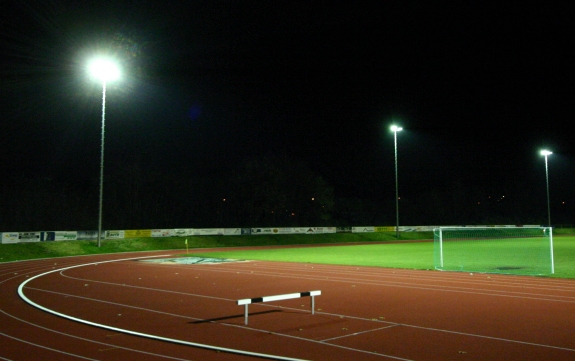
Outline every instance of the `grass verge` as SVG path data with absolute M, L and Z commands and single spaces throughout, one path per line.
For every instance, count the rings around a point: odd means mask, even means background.
M 8 244 L 0 244 L 0 262 L 4 262 L 57 257 L 142 251 L 186 249 L 185 239 L 188 239 L 188 245 L 189 249 L 203 248 L 262 246 L 301 245 L 339 243 L 390 242 L 397 241 L 394 233 L 363 233 L 311 234 L 236 236 L 200 236 L 153 238 L 134 238 L 118 240 L 103 240 L 100 248 L 95 241 L 71 241 L 43 242 Z M 433 239 L 432 232 L 406 232 L 401 235 L 401 241 L 427 239 Z
M 151 238 L 140 238 L 117 240 L 105 240 L 99 248 L 94 241 L 75 241 L 4 244 L 0 245 L 0 262 L 20 261 L 21 260 L 110 253 L 164 250 L 184 250 L 187 237 L 191 255 L 227 258 L 282 261 L 400 268 L 421 269 L 433 269 L 433 242 L 416 242 L 423 240 L 433 240 L 432 232 L 403 232 L 399 243 L 393 231 L 382 233 L 349 233 L 305 235 L 214 236 Z M 551 277 L 566 278 L 575 278 L 575 236 L 561 236 L 575 233 L 573 230 L 559 229 L 554 232 L 555 274 Z M 266 248 L 245 251 L 222 250 L 227 247 L 266 246 L 281 246 L 284 245 L 325 245 L 321 247 L 293 247 L 277 249 Z M 201 248 L 223 248 L 220 252 L 201 252 Z M 341 244 L 348 245 L 342 253 Z

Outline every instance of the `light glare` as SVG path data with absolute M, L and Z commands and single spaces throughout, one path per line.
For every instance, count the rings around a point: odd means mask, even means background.
M 544 156 L 545 156 L 553 154 L 551 151 L 545 150 L 543 150 L 539 153 Z
M 115 80 L 120 77 L 120 72 L 116 64 L 109 60 L 100 58 L 92 61 L 89 65 L 89 71 L 91 76 L 104 82 Z
M 395 125 L 391 126 L 391 131 L 396 132 L 400 131 L 404 128 L 400 127 L 399 127 Z

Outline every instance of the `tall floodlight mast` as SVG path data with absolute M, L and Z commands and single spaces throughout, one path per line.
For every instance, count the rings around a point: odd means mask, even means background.
M 102 58 L 91 60 L 88 67 L 91 76 L 102 83 L 102 113 L 101 117 L 102 121 L 101 128 L 101 143 L 100 166 L 99 195 L 98 227 L 97 242 L 97 246 L 101 247 L 102 221 L 103 199 L 104 158 L 105 121 L 106 88 L 107 82 L 119 79 L 121 73 L 115 63 L 108 59 Z
M 395 162 L 395 190 L 396 212 L 396 238 L 399 238 L 400 234 L 399 233 L 399 205 L 398 182 L 398 163 L 397 140 L 397 132 L 401 131 L 403 128 L 394 125 L 390 128 L 394 133 L 394 151 L 395 158 L 394 156 Z
M 552 154 L 552 152 L 548 150 L 543 150 L 539 153 L 544 156 L 545 160 L 545 164 L 546 182 L 547 200 L 548 220 L 548 226 L 551 227 L 550 205 L 549 185 L 548 168 L 548 156 Z

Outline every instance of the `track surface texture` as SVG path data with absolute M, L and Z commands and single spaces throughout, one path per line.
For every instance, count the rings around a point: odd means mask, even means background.
M 75 257 L 17 262 L 0 264 L 0 360 L 264 360 L 408 360 L 425 361 L 448 360 L 575 360 L 575 280 L 463 273 L 254 261 L 192 265 L 147 263 L 138 260 L 145 257 L 174 257 L 178 252 L 170 251 Z M 249 305 L 249 325 L 244 325 L 244 307 L 235 303 L 240 299 L 308 291 L 321 290 L 321 296 L 315 297 L 315 314 L 311 313 L 310 297 Z

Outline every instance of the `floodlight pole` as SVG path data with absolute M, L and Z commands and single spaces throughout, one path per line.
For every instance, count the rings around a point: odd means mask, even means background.
M 102 115 L 101 138 L 101 143 L 100 166 L 99 193 L 99 206 L 98 221 L 98 225 L 97 246 L 101 247 L 102 220 L 103 200 L 103 189 L 104 167 L 104 150 L 105 128 L 105 110 L 106 88 L 106 82 L 107 81 L 103 80 L 102 105 Z
M 101 139 L 100 171 L 99 190 L 99 202 L 98 223 L 97 246 L 101 247 L 102 231 L 102 220 L 103 198 L 103 188 L 104 166 L 104 150 L 105 128 L 105 113 L 106 87 L 107 81 L 117 79 L 120 75 L 118 68 L 109 60 L 101 58 L 92 61 L 88 66 L 92 76 L 102 81 L 102 116 Z
M 548 226 L 551 227 L 550 205 L 549 181 L 548 174 L 548 155 L 552 154 L 552 152 L 546 150 L 542 150 L 541 153 L 545 158 L 545 163 L 546 183 L 547 200 L 548 220 Z
M 398 163 L 397 140 L 397 132 L 403 129 L 394 125 L 390 128 L 394 133 L 394 152 L 395 158 L 394 156 L 395 162 L 395 186 L 396 216 L 396 238 L 400 238 L 399 225 L 399 205 L 398 182 Z

